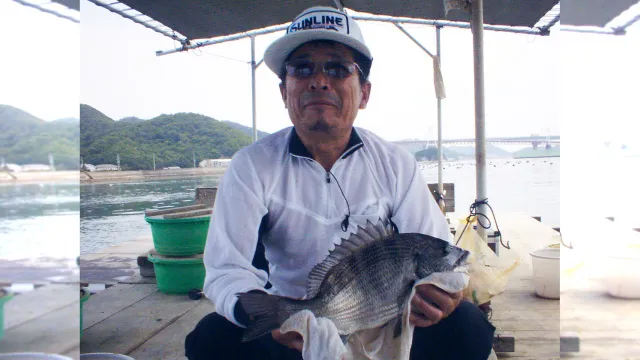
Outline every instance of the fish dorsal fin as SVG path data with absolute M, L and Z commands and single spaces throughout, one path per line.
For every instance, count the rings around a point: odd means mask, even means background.
M 379 219 L 376 225 L 367 220 L 365 227 L 358 226 L 356 233 L 352 233 L 348 239 L 342 239 L 340 244 L 336 245 L 334 249 L 330 251 L 328 256 L 321 262 L 314 267 L 309 274 L 307 288 L 307 292 L 306 299 L 310 299 L 316 296 L 324 279 L 329 271 L 337 264 L 350 255 L 369 244 L 392 235 L 392 231 L 389 229 L 388 224 L 384 223 L 382 219 Z

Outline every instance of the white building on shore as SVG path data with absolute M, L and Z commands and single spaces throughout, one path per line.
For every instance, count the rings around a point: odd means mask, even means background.
M 48 165 L 40 164 L 27 164 L 21 166 L 21 171 L 24 172 L 28 172 L 33 171 L 31 172 L 40 171 L 51 171 L 52 167 Z
M 231 161 L 231 159 L 205 159 L 207 160 L 202 160 L 199 164 L 200 169 L 201 168 L 224 168 L 228 167 Z
M 118 167 L 117 165 L 109 164 L 100 164 L 95 166 L 95 171 L 118 171 Z

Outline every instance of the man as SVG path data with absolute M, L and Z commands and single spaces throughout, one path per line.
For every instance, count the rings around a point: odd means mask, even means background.
M 373 58 L 363 39 L 358 25 L 344 13 L 329 7 L 316 7 L 305 10 L 294 20 L 283 37 L 273 42 L 265 52 L 265 64 L 281 78 L 280 93 L 293 125 L 244 148 L 235 155 L 219 187 L 204 256 L 207 273 L 203 292 L 215 304 L 217 312 L 206 316 L 185 339 L 186 356 L 190 359 L 301 359 L 302 339 L 296 332 L 283 334 L 276 330 L 271 334 L 247 343 L 241 343 L 240 339 L 248 317 L 237 300 L 237 294 L 252 291 L 268 291 L 274 294 L 297 298 L 304 297 L 308 274 L 314 265 L 322 261 L 333 247 L 369 220 L 374 223 L 380 218 L 391 221 L 399 232 L 418 232 L 444 239 L 450 239 L 448 224 L 433 199 L 413 157 L 368 131 L 353 126 L 358 110 L 366 107 L 372 89 L 368 77 Z M 494 328 L 477 307 L 461 300 L 462 293 L 449 294 L 431 285 L 419 286 L 412 303 L 411 321 L 415 326 L 411 359 L 487 359 L 491 350 Z M 264 245 L 269 274 L 252 265 L 258 244 Z M 268 281 L 273 287 L 265 290 Z

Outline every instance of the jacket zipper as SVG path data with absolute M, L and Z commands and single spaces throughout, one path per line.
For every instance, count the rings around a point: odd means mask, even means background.
M 326 172 L 327 192 L 327 198 L 326 217 L 329 218 L 331 206 L 331 198 L 332 200 L 331 191 L 330 180 L 330 176 L 329 172 Z

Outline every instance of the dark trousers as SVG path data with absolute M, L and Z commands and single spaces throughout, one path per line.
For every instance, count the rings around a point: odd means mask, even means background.
M 433 360 L 486 360 L 491 352 L 495 328 L 486 318 L 482 311 L 476 306 L 468 302 L 463 301 L 457 309 L 448 317 L 439 323 L 427 328 L 415 327 L 410 360 L 428 359 Z M 186 357 L 190 360 L 215 360 L 219 359 L 242 360 L 302 360 L 301 352 L 286 347 L 274 341 L 270 334 L 246 343 L 240 341 L 243 330 L 216 313 L 211 313 L 202 319 L 195 328 L 186 338 L 185 343 Z

